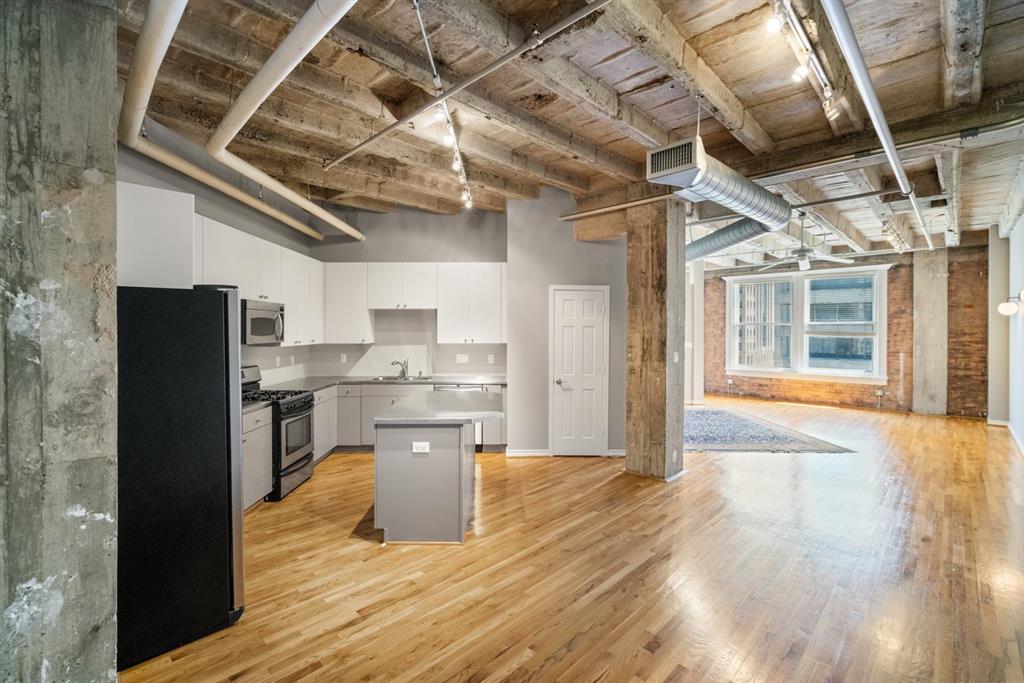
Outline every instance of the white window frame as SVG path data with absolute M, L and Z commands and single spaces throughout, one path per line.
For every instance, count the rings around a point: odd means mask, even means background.
M 801 380 L 882 385 L 887 384 L 887 272 L 892 264 L 844 268 L 831 268 L 815 271 L 793 271 L 781 273 L 727 276 L 722 279 L 726 282 L 726 375 L 733 376 L 803 379 Z M 809 322 L 809 283 L 813 280 L 855 276 L 871 275 L 875 278 L 873 312 L 875 331 L 873 335 L 862 335 L 874 339 L 874 367 L 871 373 L 838 369 L 814 369 L 809 367 L 807 336 L 814 336 Z M 791 367 L 778 369 L 744 367 L 737 363 L 735 293 L 737 284 L 750 281 L 765 282 L 788 281 L 792 283 L 791 347 L 790 351 Z

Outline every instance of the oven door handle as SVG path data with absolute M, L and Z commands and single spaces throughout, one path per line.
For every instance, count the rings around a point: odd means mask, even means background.
M 311 415 L 313 411 L 312 408 L 310 408 L 300 413 L 281 417 L 282 426 Z
M 280 472 L 280 476 L 286 476 L 306 466 L 314 458 L 314 454 L 311 452 L 299 460 Z

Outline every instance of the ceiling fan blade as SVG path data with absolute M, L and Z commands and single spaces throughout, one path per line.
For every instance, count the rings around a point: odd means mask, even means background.
M 762 272 L 779 266 L 788 264 L 794 262 L 790 259 L 783 259 L 774 262 L 762 268 L 758 269 L 758 272 Z
M 816 254 L 815 258 L 818 260 L 823 260 L 838 263 L 846 264 L 850 264 L 855 263 L 853 259 L 823 254 Z

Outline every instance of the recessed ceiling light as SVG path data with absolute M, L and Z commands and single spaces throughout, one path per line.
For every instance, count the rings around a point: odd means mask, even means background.
M 770 33 L 775 34 L 780 32 L 784 23 L 783 17 L 779 14 L 775 13 L 766 21 L 765 28 Z

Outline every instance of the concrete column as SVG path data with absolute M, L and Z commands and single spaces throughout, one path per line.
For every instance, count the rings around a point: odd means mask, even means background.
M 944 415 L 947 411 L 948 304 L 948 249 L 913 252 L 913 393 L 912 408 L 913 412 Z
M 115 667 L 116 488 L 115 137 L 118 98 L 116 88 L 116 10 L 114 0 L 3 0 L 0 4 L 0 55 L 4 104 L 0 112 L 0 325 L 0 525 L 0 681 L 112 681 Z
M 682 203 L 673 200 L 663 204 L 641 206 L 627 210 L 625 219 L 628 226 L 627 249 L 627 375 L 626 398 L 626 471 L 662 480 L 674 479 L 682 470 L 685 333 L 685 215 Z
M 685 363 L 686 375 L 685 402 L 695 404 L 704 404 L 704 260 L 699 260 L 687 265 L 685 345 L 686 352 Z
M 1006 424 L 1009 419 L 1009 345 L 1010 323 L 1009 318 L 998 313 L 997 306 L 1009 297 L 1009 272 L 1010 268 L 1009 247 L 1009 240 L 999 238 L 998 226 L 989 229 L 988 244 L 988 409 L 988 422 L 998 424 Z

